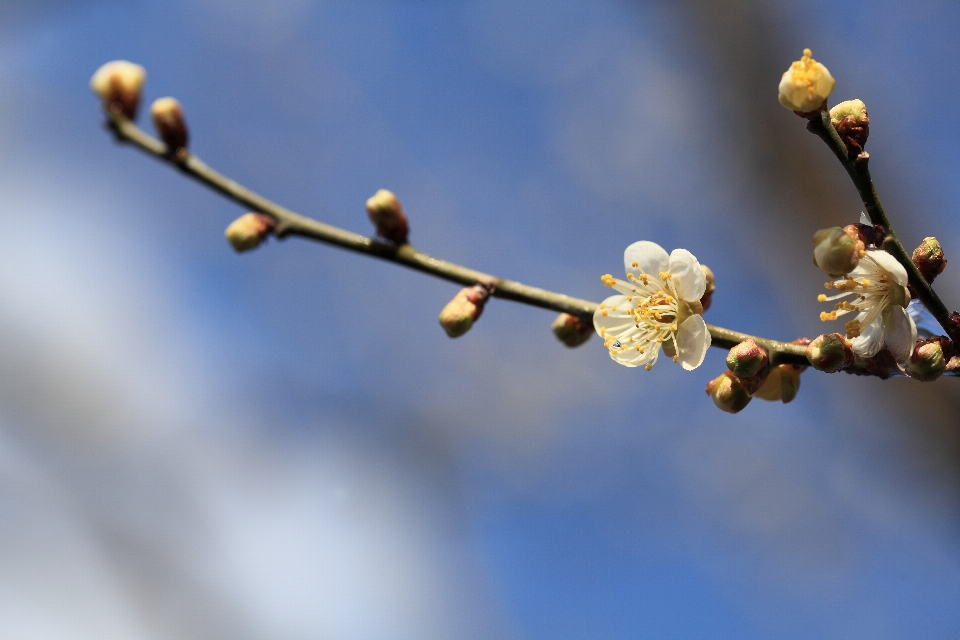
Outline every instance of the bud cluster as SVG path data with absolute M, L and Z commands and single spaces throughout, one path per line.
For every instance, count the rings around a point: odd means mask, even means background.
M 769 401 L 779 401 L 787 403 L 795 398 L 800 385 L 800 375 L 806 367 L 790 365 L 771 365 L 768 352 L 751 338 L 738 344 L 730 350 L 726 359 L 728 370 L 708 383 L 706 390 L 718 408 L 729 413 L 736 413 L 744 409 L 753 397 Z M 807 343 L 808 339 L 801 339 L 796 343 Z

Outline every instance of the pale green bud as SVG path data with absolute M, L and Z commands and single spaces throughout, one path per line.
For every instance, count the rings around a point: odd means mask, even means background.
M 272 233 L 276 225 L 274 219 L 269 216 L 260 213 L 250 212 L 239 217 L 230 224 L 225 231 L 226 238 L 237 252 L 245 252 L 256 248 Z
M 794 399 L 800 386 L 800 369 L 791 364 L 774 366 L 762 385 L 753 395 L 758 398 L 769 401 L 781 401 L 786 404 Z
M 409 229 L 408 222 L 400 202 L 392 192 L 380 188 L 366 203 L 366 210 L 376 229 L 377 234 L 399 245 L 407 244 Z
M 938 378 L 945 372 L 947 365 L 940 342 L 935 341 L 918 344 L 905 366 L 907 374 L 916 379 L 925 382 L 933 381 Z
M 568 347 L 576 347 L 588 341 L 595 331 L 592 323 L 583 321 L 581 318 L 565 313 L 561 313 L 555 320 L 552 325 L 552 329 L 557 338 Z
M 460 290 L 456 295 L 441 311 L 438 319 L 440 324 L 449 337 L 454 338 L 460 337 L 470 330 L 473 324 L 480 316 L 486 302 L 489 297 L 489 291 L 480 284 Z
M 854 353 L 849 343 L 844 336 L 838 333 L 819 335 L 806 347 L 806 356 L 811 365 L 816 369 L 824 372 L 831 373 L 838 371 L 853 362 Z
M 865 247 L 854 227 L 845 228 L 835 227 L 820 230 L 814 234 L 813 239 L 814 246 L 813 261 L 816 266 L 832 277 L 837 277 L 847 274 L 855 268 L 865 253 Z
M 742 378 L 751 378 L 769 363 L 767 351 L 756 343 L 752 338 L 738 344 L 728 352 L 726 363 L 730 371 L 735 375 Z
M 943 271 L 947 263 L 941 245 L 935 237 L 927 237 L 923 241 L 914 251 L 912 255 L 912 261 L 927 282 L 932 283 L 936 277 Z
M 706 387 L 706 392 L 714 402 L 717 407 L 728 413 L 738 413 L 750 402 L 751 396 L 740 380 L 728 371 L 709 382 Z

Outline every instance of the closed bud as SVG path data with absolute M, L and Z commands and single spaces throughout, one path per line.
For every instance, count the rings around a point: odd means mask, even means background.
M 90 82 L 91 89 L 100 96 L 104 109 L 132 120 L 136 117 L 140 99 L 141 90 L 146 78 L 145 69 L 140 65 L 123 60 L 117 60 L 102 65 L 92 76 Z
M 781 401 L 786 404 L 794 399 L 800 386 L 800 376 L 802 369 L 792 365 L 786 364 L 773 367 L 762 385 L 753 395 L 758 398 L 769 401 Z
M 751 401 L 751 395 L 740 381 L 731 372 L 727 371 L 709 382 L 706 387 L 706 392 L 714 402 L 717 407 L 728 413 L 738 413 Z
M 849 157 L 854 158 L 862 152 L 869 135 L 869 117 L 864 103 L 858 99 L 841 102 L 829 110 L 832 124 L 847 147 Z
M 557 338 L 568 347 L 576 347 L 586 342 L 595 331 L 592 322 L 586 322 L 582 319 L 567 313 L 561 313 L 555 320 L 552 325 L 552 329 Z
M 735 375 L 742 378 L 751 378 L 761 371 L 769 362 L 767 351 L 752 339 L 748 339 L 731 348 L 725 360 L 729 370 Z
M 834 88 L 836 82 L 824 65 L 812 59 L 812 53 L 810 49 L 805 49 L 801 60 L 793 62 L 788 70 L 783 74 L 780 82 L 778 99 L 783 106 L 796 112 L 801 115 L 814 114 L 822 110 L 825 106 L 826 100 Z
M 806 356 L 811 366 L 820 371 L 831 373 L 838 371 L 852 363 L 854 358 L 854 353 L 849 343 L 844 336 L 838 333 L 819 335 L 806 347 Z
M 712 296 L 716 288 L 715 283 L 715 278 L 714 274 L 710 268 L 701 264 L 701 268 L 705 274 L 706 280 L 706 288 L 704 294 L 700 300 L 702 308 L 702 312 L 705 312 L 710 306 L 712 302 Z
M 260 213 L 250 212 L 239 217 L 228 226 L 225 232 L 226 238 L 237 252 L 245 252 L 256 248 L 272 233 L 276 226 L 275 220 L 269 216 Z
M 187 147 L 188 141 L 188 133 L 185 123 L 182 108 L 179 102 L 170 96 L 156 99 L 151 106 L 151 115 L 157 133 L 167 146 L 168 153 L 174 153 Z
M 401 204 L 393 193 L 384 189 L 379 189 L 366 203 L 366 209 L 378 235 L 399 245 L 406 244 L 408 239 L 408 223 Z
M 456 295 L 442 310 L 438 318 L 440 324 L 449 337 L 454 338 L 460 337 L 470 330 L 473 324 L 480 316 L 489 295 L 489 290 L 480 284 L 460 290 Z
M 942 247 L 935 237 L 927 237 L 923 241 L 914 251 L 912 255 L 912 260 L 914 264 L 928 283 L 932 283 L 936 277 L 943 271 L 947 263 L 943 253 Z
M 851 272 L 858 265 L 859 261 L 865 254 L 865 244 L 861 239 L 854 224 L 844 228 L 836 227 L 820 230 L 814 234 L 813 239 L 814 246 L 813 257 L 814 264 L 828 275 L 834 277 L 838 277 Z
M 947 362 L 944 356 L 940 343 L 936 341 L 919 341 L 905 367 L 907 374 L 913 378 L 925 382 L 932 381 L 940 377 L 947 370 Z

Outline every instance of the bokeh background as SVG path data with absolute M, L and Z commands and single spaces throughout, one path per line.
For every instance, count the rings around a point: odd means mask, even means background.
M 223 240 L 223 228 L 243 210 L 107 135 L 87 79 L 106 60 L 130 59 L 148 68 L 145 102 L 171 94 L 184 104 L 195 153 L 220 171 L 299 212 L 368 234 L 363 202 L 379 187 L 396 191 L 411 217 L 412 242 L 424 251 L 503 276 L 597 301 L 607 294 L 598 276 L 621 269 L 623 247 L 640 238 L 690 250 L 718 276 L 710 323 L 781 339 L 820 334 L 822 276 L 809 262 L 814 230 L 857 220 L 861 204 L 834 157 L 775 97 L 780 74 L 808 46 L 838 80 L 832 102 L 861 97 L 870 110 L 872 167 L 881 195 L 908 246 L 935 233 L 953 261 L 938 282 L 948 306 L 960 308 L 960 39 L 960 6 L 952 2 L 721 0 L 547 2 L 471 1 L 328 2 L 239 0 L 4 2 L 0 9 L 0 637 L 18 639 L 844 638 L 956 638 L 960 632 L 960 386 L 955 378 L 924 384 L 806 372 L 798 398 L 787 406 L 756 401 L 735 417 L 717 411 L 702 389 L 725 365 L 718 349 L 692 374 L 664 361 L 649 373 L 613 364 L 597 340 L 569 351 L 548 330 L 554 314 L 495 299 L 469 335 L 450 341 L 435 320 L 457 286 L 339 250 L 291 238 L 238 257 Z

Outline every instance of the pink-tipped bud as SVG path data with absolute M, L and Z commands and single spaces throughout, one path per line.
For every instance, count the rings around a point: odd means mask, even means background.
M 461 290 L 455 296 L 441 311 L 438 318 L 440 324 L 449 337 L 456 338 L 465 334 L 479 317 L 490 294 L 488 289 L 481 285 L 475 285 Z
M 794 399 L 800 386 L 800 374 L 802 369 L 793 365 L 786 364 L 773 367 L 762 385 L 753 395 L 758 398 L 768 401 L 781 401 L 786 404 Z
M 830 109 L 831 122 L 847 147 L 849 158 L 856 158 L 863 150 L 869 135 L 869 117 L 864 103 L 858 99 L 841 102 Z
M 936 277 L 943 271 L 947 263 L 941 246 L 935 237 L 927 237 L 923 241 L 914 251 L 912 255 L 912 261 L 927 282 L 932 283 Z
M 865 251 L 865 245 L 861 240 L 854 226 L 850 225 L 846 228 L 835 227 L 821 230 L 815 233 L 813 237 L 814 248 L 813 261 L 816 266 L 832 277 L 838 277 L 846 274 L 856 268 Z
M 141 90 L 146 78 L 145 69 L 140 65 L 123 60 L 116 60 L 102 65 L 92 76 L 90 82 L 91 89 L 100 96 L 105 110 L 125 117 L 132 120 L 136 118 L 140 98 Z
M 717 407 L 728 413 L 738 413 L 750 402 L 751 396 L 740 380 L 728 371 L 709 382 L 706 387 L 706 392 L 714 402 Z
M 838 371 L 852 363 L 854 359 L 854 353 L 847 339 L 839 333 L 819 335 L 806 347 L 806 356 L 811 366 L 820 371 L 831 373 Z
M 907 374 L 913 378 L 925 382 L 933 381 L 940 377 L 947 369 L 947 361 L 944 357 L 943 349 L 938 341 L 921 341 L 917 342 L 915 349 L 905 366 Z
M 555 320 L 552 325 L 552 329 L 556 337 L 564 344 L 568 347 L 573 348 L 583 344 L 588 341 L 595 331 L 592 322 L 585 322 L 582 318 L 566 313 L 561 313 Z
M 225 231 L 225 236 L 236 251 L 241 252 L 249 251 L 257 247 L 274 231 L 276 224 L 274 219 L 264 214 L 254 212 L 250 212 L 239 217 L 230 224 Z
M 380 188 L 366 203 L 366 209 L 378 235 L 399 245 L 406 244 L 408 240 L 408 222 L 400 202 L 392 192 Z
M 706 279 L 706 288 L 704 294 L 701 298 L 700 301 L 703 313 L 710 307 L 712 300 L 712 296 L 716 288 L 715 283 L 715 276 L 711 269 L 705 265 L 701 265 L 701 268 L 705 275 Z
M 752 339 L 748 339 L 738 344 L 729 351 L 726 359 L 726 363 L 730 371 L 735 375 L 742 378 L 751 378 L 761 371 L 769 362 L 767 351 Z
M 151 115 L 156 130 L 161 139 L 165 142 L 169 153 L 174 153 L 187 147 L 188 141 L 188 132 L 185 122 L 181 105 L 177 100 L 171 97 L 164 97 L 155 100 L 151 106 Z

